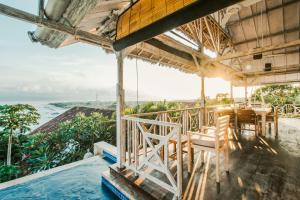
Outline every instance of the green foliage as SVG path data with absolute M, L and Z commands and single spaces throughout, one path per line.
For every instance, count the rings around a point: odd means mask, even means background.
M 13 138 L 12 149 L 12 153 L 11 157 L 12 163 L 18 163 L 22 158 L 22 151 L 21 147 L 24 140 L 26 140 L 27 136 L 23 135 L 14 135 Z M 0 162 L 5 160 L 6 158 L 7 153 L 7 149 L 8 143 L 7 145 L 9 135 L 8 133 L 0 136 Z
M 16 106 L 1 106 L 1 116 L 0 120 L 1 124 L 0 133 L 0 182 L 6 181 L 25 175 L 48 169 L 73 162 L 82 159 L 87 150 L 88 149 L 93 150 L 93 144 L 99 141 L 104 141 L 114 143 L 115 141 L 115 121 L 98 113 L 92 113 L 89 117 L 81 113 L 77 114 L 75 118 L 69 121 L 60 124 L 59 128 L 51 133 L 39 133 L 32 135 L 21 134 L 28 131 L 31 124 L 36 122 L 39 116 L 32 106 L 19 104 Z M 13 136 L 12 151 L 12 160 L 15 165 L 4 165 L 7 152 L 7 141 L 10 136 Z M 13 130 L 13 134 L 11 134 L 11 130 Z
M 90 117 L 80 113 L 76 117 L 70 121 L 62 123 L 58 129 L 52 133 L 46 134 L 41 133 L 33 135 L 27 142 L 23 144 L 23 151 L 26 156 L 25 161 L 29 172 L 35 172 L 51 168 L 73 162 L 82 159 L 87 150 L 88 149 L 93 150 L 93 144 L 100 141 L 113 142 L 113 137 L 115 133 L 115 121 L 113 121 L 99 113 L 92 113 Z
M 3 182 L 11 180 L 17 178 L 21 172 L 19 166 L 13 165 L 8 166 L 6 165 L 0 165 L 0 182 Z
M 4 132 L 0 132 L 1 133 L 0 138 L 0 161 L 4 161 L 6 159 L 7 149 L 7 143 L 9 134 Z
M 125 113 L 126 115 L 140 113 L 158 112 L 160 111 L 173 110 L 179 109 L 183 106 L 180 103 L 176 102 L 170 102 L 162 101 L 164 102 L 159 101 L 161 102 L 148 102 L 132 108 L 133 107 L 129 107 L 125 109 Z
M 210 106 L 215 105 L 220 105 L 231 104 L 232 102 L 232 100 L 230 98 L 228 93 L 218 93 L 217 95 L 216 93 L 216 98 L 214 99 L 206 99 L 206 105 Z
M 15 136 L 16 132 L 21 134 L 25 133 L 30 130 L 30 126 L 33 124 L 37 124 L 37 122 L 40 116 L 37 111 L 33 106 L 26 104 L 16 104 L 14 105 L 0 105 L 0 128 L 6 135 L 8 132 L 8 138 L 7 159 L 7 165 L 11 165 L 11 157 L 12 153 L 11 152 L 13 144 L 13 140 Z
M 28 131 L 30 131 L 30 126 L 33 124 L 37 124 L 37 122 L 40 116 L 36 109 L 32 106 L 27 104 L 16 104 L 14 105 L 0 105 L 0 128 L 1 126 L 4 131 L 9 131 L 9 132 L 18 130 L 20 134 L 21 133 L 24 133 Z
M 13 134 L 13 146 L 12 159 L 15 165 L 5 166 L 1 166 L 0 173 L 1 178 L 0 183 L 21 176 L 52 168 L 79 160 L 81 160 L 88 149 L 93 150 L 93 144 L 100 141 L 105 141 L 115 144 L 115 119 L 114 115 L 110 118 L 98 113 L 93 113 L 89 116 L 85 116 L 83 113 L 79 113 L 71 120 L 60 124 L 58 129 L 50 133 L 38 133 L 33 135 Z M 182 105 L 175 102 L 149 102 L 133 108 L 127 108 L 125 112 L 129 114 L 147 112 L 155 112 L 160 111 L 180 109 Z M 20 118 L 21 114 L 18 114 L 17 120 L 3 120 L 6 121 L 13 121 L 14 126 L 9 125 L 10 129 L 12 126 L 14 130 L 19 130 L 19 133 L 24 133 L 25 130 L 29 130 L 29 125 L 37 120 L 39 116 L 31 107 L 26 106 L 32 114 L 31 116 L 25 116 L 26 120 Z M 7 154 L 7 143 L 10 133 L 9 128 L 5 128 L 3 127 L 0 132 L 0 162 L 4 163 L 6 152 Z M 8 107 L 2 107 L 4 111 Z M 4 121 L 0 124 L 3 125 Z
M 300 97 L 300 91 L 299 87 L 295 87 L 291 85 L 269 85 L 260 88 L 256 90 L 252 96 L 252 99 L 255 101 L 263 102 L 264 99 L 264 103 L 273 105 L 277 105 L 281 106 L 287 104 L 300 103 L 299 101 Z

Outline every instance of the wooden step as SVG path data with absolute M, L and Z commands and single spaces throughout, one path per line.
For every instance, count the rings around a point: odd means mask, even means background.
M 171 199 L 173 198 L 173 194 L 154 183 L 149 180 L 138 177 L 136 177 L 133 171 L 128 169 L 125 169 L 121 171 L 118 169 L 116 165 L 112 165 L 111 167 L 110 165 L 110 171 L 111 175 L 117 178 L 122 179 L 122 184 L 130 185 L 137 193 L 139 193 L 143 194 L 144 198 L 147 199 Z M 141 199 L 140 197 L 139 195 L 139 199 Z

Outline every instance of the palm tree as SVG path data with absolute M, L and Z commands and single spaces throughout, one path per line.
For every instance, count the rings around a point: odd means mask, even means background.
M 37 124 L 37 122 L 40 116 L 37 111 L 33 106 L 26 104 L 18 104 L 14 105 L 0 105 L 0 127 L 9 134 L 7 153 L 7 166 L 11 165 L 11 156 L 12 142 L 14 134 L 18 133 L 23 134 L 28 131 L 30 131 L 30 126 L 34 124 Z

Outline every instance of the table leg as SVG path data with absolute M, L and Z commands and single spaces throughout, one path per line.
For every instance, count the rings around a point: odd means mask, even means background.
M 164 146 L 162 146 L 161 149 L 161 158 L 164 162 Z
M 265 137 L 266 135 L 266 116 L 264 113 L 262 116 L 262 136 Z
M 175 155 L 176 152 L 176 147 L 177 149 L 176 144 L 174 141 L 173 146 L 173 152 Z

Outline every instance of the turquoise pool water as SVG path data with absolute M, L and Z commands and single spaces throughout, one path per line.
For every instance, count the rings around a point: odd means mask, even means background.
M 97 200 L 118 199 L 111 191 L 101 185 L 101 173 L 108 169 L 108 165 L 113 164 L 105 159 L 100 158 L 91 162 L 80 165 L 54 174 L 39 178 L 25 183 L 1 190 L 0 191 L 0 200 L 21 200 L 25 199 L 36 200 L 50 200 L 55 199 L 59 200 L 63 199 L 74 200 Z

